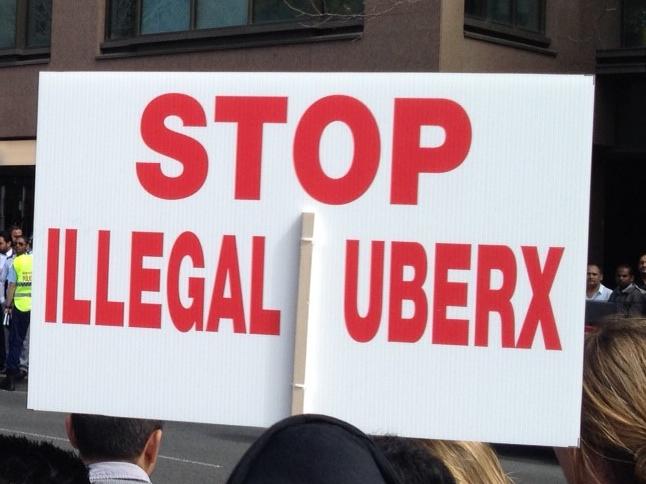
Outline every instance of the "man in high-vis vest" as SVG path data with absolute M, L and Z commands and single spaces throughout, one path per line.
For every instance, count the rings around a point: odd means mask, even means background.
M 21 236 L 16 238 L 14 249 L 16 256 L 9 270 L 7 294 L 5 304 L 5 314 L 11 314 L 11 321 L 9 331 L 9 342 L 6 360 L 6 377 L 0 384 L 1 390 L 15 391 L 15 381 L 19 373 L 20 356 L 22 351 L 24 341 L 30 323 L 31 297 L 32 255 L 28 253 L 28 245 L 25 238 Z

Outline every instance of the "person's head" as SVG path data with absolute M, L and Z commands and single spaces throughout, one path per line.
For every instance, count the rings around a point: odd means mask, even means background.
M 600 483 L 646 482 L 646 319 L 629 319 L 619 318 L 605 321 L 599 325 L 598 330 L 586 335 L 584 350 L 583 393 L 582 404 L 581 445 L 576 462 L 578 482 L 595 483 L 594 478 Z
M 28 249 L 28 245 L 26 239 L 22 236 L 20 236 L 15 239 L 14 244 L 14 249 L 17 255 L 21 255 L 26 253 Z
M 10 235 L 9 232 L 5 231 L 0 231 L 0 253 L 4 254 L 11 248 L 12 244 L 12 240 Z
M 447 467 L 455 480 L 456 484 L 508 484 L 512 482 L 503 470 L 499 460 L 492 448 L 487 444 L 479 442 L 435 440 L 424 440 L 423 443 L 431 454 L 443 462 Z
M 597 264 L 588 264 L 587 269 L 587 287 L 590 289 L 598 289 L 603 279 L 603 273 L 600 268 Z
M 66 451 L 55 446 L 48 442 L 39 442 L 16 436 L 0 435 L 0 484 L 89 484 L 88 472 L 82 461 L 72 452 Z
M 23 236 L 23 233 L 21 227 L 15 225 L 10 228 L 10 234 L 13 242 L 15 243 L 16 239 Z
M 428 449 L 421 440 L 390 436 L 378 436 L 373 439 L 379 448 L 386 457 L 398 475 L 402 483 L 411 484 L 456 484 L 454 477 L 441 458 L 429 453 Z
M 630 265 L 626 264 L 621 264 L 617 266 L 615 276 L 617 285 L 620 289 L 624 289 L 630 285 L 634 281 L 634 277 L 632 269 Z
M 646 278 L 646 254 L 642 254 L 639 259 L 638 262 L 638 268 L 639 272 L 642 277 L 642 278 Z
M 401 483 L 388 461 L 370 438 L 358 429 L 347 423 L 334 418 L 320 415 L 298 415 L 280 421 L 264 432 L 259 438 L 245 453 L 227 480 L 227 484 L 264 484 L 268 483 L 295 484 L 309 483 L 318 484 L 353 484 L 360 483 L 383 484 L 397 484 Z
M 72 445 L 79 450 L 80 455 L 84 462 L 89 463 L 105 461 L 124 461 L 136 464 L 149 474 L 153 472 L 157 459 L 161 440 L 163 423 L 157 420 L 152 420 L 79 414 L 72 414 L 66 418 L 66 427 L 69 439 Z

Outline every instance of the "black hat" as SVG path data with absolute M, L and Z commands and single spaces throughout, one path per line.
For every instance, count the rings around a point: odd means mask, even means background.
M 246 452 L 228 479 L 228 484 L 252 484 L 256 483 L 271 484 L 347 484 L 368 483 L 401 484 L 387 460 L 368 436 L 350 424 L 331 417 L 311 414 L 290 417 L 278 422 L 266 431 Z

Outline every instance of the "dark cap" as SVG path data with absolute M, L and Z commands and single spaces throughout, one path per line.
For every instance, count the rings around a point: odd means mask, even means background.
M 279 422 L 267 430 L 246 452 L 228 479 L 228 484 L 253 484 L 257 483 L 270 484 L 347 484 L 368 483 L 401 484 L 388 461 L 368 436 L 350 424 L 331 417 L 310 414 L 290 417 Z

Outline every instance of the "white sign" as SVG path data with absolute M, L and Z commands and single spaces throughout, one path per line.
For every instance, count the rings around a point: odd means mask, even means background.
M 301 212 L 316 213 L 304 410 L 338 416 L 369 432 L 425 437 L 550 445 L 576 445 L 579 432 L 584 301 L 582 287 L 586 260 L 594 79 L 580 76 L 410 74 L 205 73 L 41 73 L 39 98 L 33 303 L 29 408 L 267 427 L 290 413 Z

